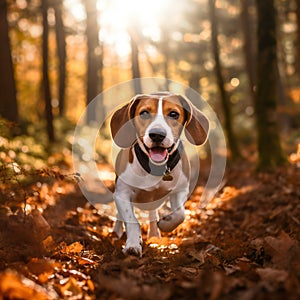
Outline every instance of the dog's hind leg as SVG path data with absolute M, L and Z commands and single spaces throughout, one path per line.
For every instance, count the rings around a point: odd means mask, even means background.
M 149 223 L 148 238 L 155 237 L 161 238 L 160 230 L 158 228 L 157 224 L 158 218 L 158 214 L 157 210 L 150 210 L 149 213 Z
M 175 194 L 170 195 L 170 202 L 172 211 L 173 212 L 168 215 L 164 216 L 163 217 L 157 224 L 160 230 L 164 232 L 170 232 L 173 230 L 184 221 L 185 215 L 184 204 L 187 198 L 188 193 L 188 189 L 182 191 Z
M 117 213 L 116 219 L 114 227 L 113 232 L 115 232 L 119 238 L 121 238 L 123 234 L 123 222 L 119 213 Z

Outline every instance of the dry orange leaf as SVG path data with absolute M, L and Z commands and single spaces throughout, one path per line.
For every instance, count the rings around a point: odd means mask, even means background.
M 71 276 L 71 277 L 68 278 L 67 282 L 59 287 L 61 294 L 66 297 L 77 296 L 79 297 L 80 296 L 83 292 L 78 282 L 75 278 Z M 81 298 L 77 298 L 79 299 Z
M 32 281 L 26 278 L 19 276 L 14 273 L 10 271 L 6 271 L 0 275 L 0 291 L 1 299 L 12 299 L 33 300 L 31 299 L 38 300 L 45 300 L 54 299 L 54 297 L 49 295 L 43 288 L 37 285 Z
M 65 246 L 62 250 L 62 252 L 71 253 L 80 253 L 83 249 L 83 245 L 80 244 L 80 242 L 75 242 L 67 246 Z
M 95 288 L 94 284 L 92 280 L 88 279 L 87 281 L 87 285 L 90 291 L 94 292 Z
M 83 257 L 79 257 L 78 256 L 77 261 L 80 265 L 93 265 L 98 263 L 88 258 Z
M 281 268 L 285 268 L 292 265 L 292 264 L 299 263 L 298 259 L 300 251 L 299 243 L 296 241 L 291 239 L 289 235 L 285 232 L 281 232 L 281 234 L 277 237 L 268 236 L 264 238 L 265 244 L 265 250 L 267 254 L 271 256 L 272 262 Z

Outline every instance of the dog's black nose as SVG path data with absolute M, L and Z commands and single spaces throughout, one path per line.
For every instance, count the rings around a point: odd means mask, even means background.
M 151 129 L 149 133 L 149 137 L 150 137 L 152 141 L 158 143 L 163 141 L 166 136 L 166 131 L 164 129 L 160 128 L 153 128 L 155 129 Z

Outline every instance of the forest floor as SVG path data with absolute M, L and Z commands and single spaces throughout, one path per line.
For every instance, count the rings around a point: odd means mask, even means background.
M 162 300 L 173 299 L 244 299 L 300 299 L 300 168 L 294 163 L 270 173 L 256 173 L 252 164 L 244 162 L 228 168 L 223 188 L 205 208 L 198 205 L 202 189 L 199 185 L 186 204 L 186 218 L 184 223 L 171 233 L 163 235 L 161 239 L 147 239 L 147 224 L 142 225 L 144 245 L 142 258 L 131 256 L 124 256 L 121 251 L 125 241 L 125 236 L 120 241 L 112 233 L 113 221 L 110 217 L 99 214 L 97 210 L 89 204 L 80 191 L 75 181 L 69 181 L 53 172 L 57 180 L 42 183 L 38 182 L 26 188 L 39 191 L 27 194 L 27 206 L 31 208 L 25 217 L 20 205 L 12 205 L 8 201 L 0 206 L 0 299 L 158 299 Z M 6 191 L 15 188 L 6 183 Z

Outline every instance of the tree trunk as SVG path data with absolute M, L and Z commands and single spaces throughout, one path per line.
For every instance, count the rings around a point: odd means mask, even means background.
M 297 7 L 296 8 L 296 12 L 297 20 L 296 18 L 297 26 L 297 43 L 296 52 L 297 50 L 296 56 L 297 54 L 296 60 L 297 64 L 296 65 L 296 69 L 298 73 L 299 77 L 300 75 L 300 0 L 296 0 Z
M 1 95 L 0 108 L 0 115 L 5 118 L 13 122 L 17 122 L 19 121 L 17 100 L 16 95 L 16 89 L 14 76 L 14 72 L 11 54 L 10 42 L 9 37 L 9 28 L 7 20 L 7 5 L 6 0 L 0 0 L 0 58 L 0 91 Z
M 103 90 L 104 85 L 103 66 L 103 55 L 104 51 L 103 44 L 102 42 L 99 43 L 99 47 L 98 62 L 99 60 L 98 67 L 98 89 L 101 93 Z M 100 102 L 101 110 L 97 113 L 99 113 L 99 116 L 100 120 L 104 120 L 106 116 L 104 104 L 103 106 L 103 97 L 100 97 L 98 101 L 99 104 Z
M 252 27 L 250 25 L 252 22 L 249 15 L 249 10 L 251 6 L 251 0 L 241 0 L 241 21 L 242 29 L 244 37 L 244 46 L 245 64 L 249 81 L 249 88 L 252 99 L 254 102 L 254 97 L 255 93 L 254 93 L 256 81 L 255 57 L 256 55 L 254 47 L 253 48 L 254 43 L 252 42 L 254 39 Z
M 193 89 L 198 93 L 200 93 L 200 83 L 199 83 L 201 76 L 199 71 L 191 71 L 189 79 L 189 86 Z
M 49 29 L 47 17 L 48 9 L 49 7 L 48 0 L 42 0 L 41 6 L 42 10 L 42 21 L 43 25 L 42 44 L 42 63 L 43 83 L 42 81 L 43 86 L 45 105 L 47 125 L 47 131 L 49 142 L 53 142 L 54 140 L 53 115 L 51 101 L 50 81 L 49 78 L 49 64 L 48 66 L 49 52 L 48 41 Z
M 87 114 L 87 122 L 89 123 L 96 120 L 96 108 L 95 103 L 90 102 L 97 96 L 98 92 L 98 70 L 102 68 L 99 66 L 102 62 L 101 55 L 102 55 L 98 40 L 99 29 L 97 20 L 98 14 L 95 0 L 85 0 L 86 14 L 86 25 L 87 47 L 87 93 L 86 104 L 88 105 Z
M 161 47 L 164 57 L 163 67 L 163 71 L 165 79 L 165 88 L 167 92 L 169 89 L 169 66 L 170 62 L 169 43 L 169 39 L 168 28 L 167 30 L 166 26 L 162 26 L 161 30 L 162 32 L 162 47 Z
M 141 94 L 142 92 L 141 80 L 140 82 L 141 75 L 139 61 L 139 52 L 137 42 L 135 38 L 136 35 L 134 33 L 134 28 L 131 28 L 129 31 L 130 38 L 131 50 L 132 77 L 134 80 L 134 89 L 136 94 Z
M 258 167 L 259 170 L 266 170 L 280 165 L 285 162 L 285 158 L 283 154 L 281 146 L 276 112 L 277 104 L 276 98 L 277 94 L 277 79 L 278 75 L 277 68 L 277 54 L 276 25 L 276 12 L 274 4 L 274 0 L 256 0 L 258 19 L 257 38 L 258 42 L 257 61 L 257 87 L 255 99 L 255 108 L 257 121 L 258 141 L 258 152 L 259 156 Z
M 55 13 L 55 26 L 56 36 L 57 52 L 59 68 L 58 81 L 58 85 L 59 89 L 58 93 L 59 107 L 59 113 L 61 116 L 64 114 L 65 104 L 65 100 L 66 78 L 66 49 L 65 30 L 63 22 L 62 11 L 62 0 L 57 0 L 53 2 L 53 6 Z
M 236 159 L 240 156 L 235 136 L 233 131 L 232 124 L 232 115 L 231 111 L 230 102 L 227 94 L 224 87 L 224 81 L 221 69 L 221 64 L 219 54 L 219 47 L 217 37 L 218 39 L 217 21 L 215 9 L 215 0 L 209 0 L 209 12 L 211 24 L 211 35 L 213 54 L 215 61 L 215 69 L 217 80 L 217 82 L 221 97 L 221 102 L 224 115 L 225 129 L 230 150 L 232 159 Z

